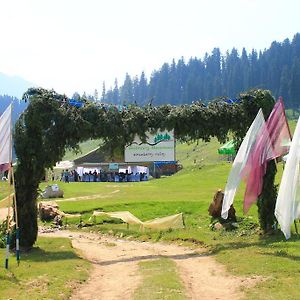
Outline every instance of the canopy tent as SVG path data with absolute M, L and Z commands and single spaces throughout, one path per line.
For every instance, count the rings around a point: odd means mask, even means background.
M 74 167 L 74 163 L 71 161 L 66 160 L 66 161 L 57 162 L 54 168 L 55 169 L 70 169 Z
M 234 140 L 231 140 L 229 141 L 218 149 L 218 153 L 222 155 L 235 155 L 236 153 L 235 145 Z

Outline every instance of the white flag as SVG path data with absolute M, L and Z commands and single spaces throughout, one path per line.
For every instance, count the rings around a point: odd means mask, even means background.
M 295 219 L 299 219 L 300 199 L 299 200 L 300 194 L 299 187 L 300 189 L 299 176 L 300 148 L 300 119 L 299 117 L 292 141 L 290 149 L 282 177 L 275 208 L 275 215 L 280 225 L 281 230 L 284 234 L 287 240 L 291 235 L 291 226 Z
M 1 114 L 0 121 L 0 170 L 3 171 L 8 170 L 12 159 L 12 151 L 11 138 L 12 124 L 11 119 L 12 111 L 12 107 L 11 103 L 2 115 Z
M 260 109 L 256 117 L 248 130 L 246 135 L 239 149 L 232 166 L 227 182 L 224 193 L 224 197 L 222 207 L 222 218 L 227 219 L 229 209 L 232 204 L 238 187 L 241 180 L 242 175 L 241 174 L 245 166 L 249 156 L 251 149 L 255 143 L 258 135 L 265 122 L 262 110 Z

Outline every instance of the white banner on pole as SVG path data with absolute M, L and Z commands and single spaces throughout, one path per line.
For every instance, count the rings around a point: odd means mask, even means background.
M 12 156 L 12 152 L 11 154 L 12 149 L 11 140 L 11 120 L 12 106 L 11 103 L 2 115 L 1 114 L 0 121 L 0 168 L 3 172 L 6 168 L 7 170 L 10 162 L 11 164 Z

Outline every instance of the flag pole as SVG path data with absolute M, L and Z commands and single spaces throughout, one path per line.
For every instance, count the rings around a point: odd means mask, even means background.
M 11 190 L 12 170 L 12 115 L 12 102 L 10 105 L 10 110 L 9 119 L 10 117 L 9 124 L 9 153 L 8 165 L 9 163 L 8 172 L 8 183 L 9 187 L 8 188 L 9 192 L 8 201 L 8 206 L 7 225 L 7 230 L 6 247 L 6 251 L 5 268 L 8 269 L 9 256 L 10 242 L 10 217 L 11 197 Z
M 15 215 L 16 231 L 16 257 L 18 265 L 19 265 L 20 261 L 20 247 L 19 242 L 20 238 L 19 225 L 18 220 L 17 203 L 15 187 L 15 183 L 14 172 L 13 166 L 11 167 L 12 171 L 12 182 L 14 191 L 13 195 L 14 211 Z
M 9 186 L 8 205 L 7 224 L 7 228 L 6 245 L 6 255 L 5 264 L 5 268 L 8 269 L 9 252 L 10 244 L 10 230 L 9 226 L 10 220 L 10 215 L 11 197 L 11 183 L 10 185 L 11 177 L 11 167 L 10 165 L 8 172 L 8 182 Z

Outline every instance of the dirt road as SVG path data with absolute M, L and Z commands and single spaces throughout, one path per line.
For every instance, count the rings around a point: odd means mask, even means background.
M 175 261 L 176 263 L 179 275 L 185 287 L 187 299 L 199 299 L 203 300 L 210 299 L 228 299 L 233 300 L 242 298 L 244 294 L 240 291 L 242 286 L 254 285 L 258 280 L 257 278 L 247 279 L 232 276 L 228 274 L 223 266 L 215 261 L 213 257 L 206 254 L 200 249 L 195 250 L 173 244 L 155 243 L 141 242 L 118 239 L 110 236 L 103 236 L 86 233 L 76 233 L 65 231 L 60 231 L 52 233 L 46 233 L 47 236 L 71 237 L 73 247 L 85 258 L 93 264 L 93 269 L 87 282 L 74 291 L 72 299 L 85 299 L 83 300 L 94 299 L 110 300 L 117 299 L 127 300 L 132 299 L 135 290 L 142 281 L 138 271 L 138 262 L 146 260 L 152 260 L 157 258 L 166 257 Z

